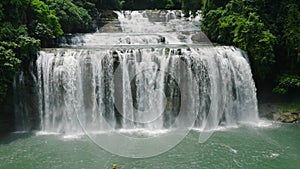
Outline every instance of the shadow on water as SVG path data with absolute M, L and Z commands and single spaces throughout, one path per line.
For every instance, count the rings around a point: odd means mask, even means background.
M 6 144 L 10 144 L 10 143 L 15 141 L 17 140 L 21 140 L 26 139 L 32 136 L 34 136 L 34 133 L 30 132 L 13 132 L 15 133 L 0 134 L 0 145 Z

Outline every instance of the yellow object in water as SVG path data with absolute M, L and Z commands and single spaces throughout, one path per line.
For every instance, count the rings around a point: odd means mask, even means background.
M 117 165 L 115 164 L 113 164 L 112 169 L 116 169 L 117 167 Z

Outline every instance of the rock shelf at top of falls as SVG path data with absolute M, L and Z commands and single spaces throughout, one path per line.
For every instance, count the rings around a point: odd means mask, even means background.
M 210 44 L 210 43 L 206 36 L 200 31 L 200 23 L 201 13 L 199 12 L 197 16 L 193 18 L 192 17 L 188 19 L 176 13 L 181 11 L 156 12 L 154 11 L 124 11 L 122 12 L 116 12 L 118 15 L 118 22 L 112 21 L 111 23 L 107 23 L 95 33 L 67 35 L 60 39 L 61 47 L 100 47 L 106 45 L 112 46 L 117 45 L 151 45 L 186 44 Z M 111 33 L 110 30 L 115 27 L 121 27 L 120 31 Z

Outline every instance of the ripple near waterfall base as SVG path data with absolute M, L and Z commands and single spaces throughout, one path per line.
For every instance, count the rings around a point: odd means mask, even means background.
M 233 47 L 213 47 L 198 26 L 197 21 L 201 15 L 189 21 L 177 16 L 175 12 L 161 13 L 150 11 L 126 11 L 118 14 L 122 31 L 113 33 L 104 32 L 100 29 L 98 33 L 77 35 L 67 41 L 71 43 L 61 44 L 65 48 L 45 49 L 40 52 L 37 62 L 37 81 L 39 92 L 39 108 L 41 123 L 41 131 L 45 133 L 62 133 L 66 136 L 86 134 L 98 145 L 112 153 L 127 157 L 139 158 L 155 156 L 169 150 L 178 144 L 188 133 L 192 129 L 201 130 L 199 140 L 203 144 L 219 126 L 230 127 L 245 123 L 255 124 L 259 122 L 257 107 L 256 91 L 247 57 L 242 51 Z M 115 27 L 115 23 L 105 27 Z

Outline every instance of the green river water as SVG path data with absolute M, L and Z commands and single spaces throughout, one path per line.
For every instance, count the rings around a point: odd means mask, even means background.
M 59 135 L 39 135 L 32 133 L 13 133 L 6 137 L 0 139 L 0 169 L 20 169 L 24 168 L 33 169 L 63 169 L 84 169 L 109 169 L 114 162 L 118 165 L 117 169 L 138 169 L 142 168 L 147 169 L 172 169 L 233 168 L 239 168 L 262 169 L 266 168 L 291 169 L 295 169 L 300 168 L 300 126 L 297 124 L 283 124 L 277 123 L 267 127 L 249 127 L 245 126 L 217 131 L 204 143 L 198 143 L 199 132 L 195 131 L 191 131 L 183 141 L 171 150 L 155 157 L 139 159 L 124 158 L 105 151 L 95 144 L 87 137 L 83 136 L 76 139 L 66 139 Z

